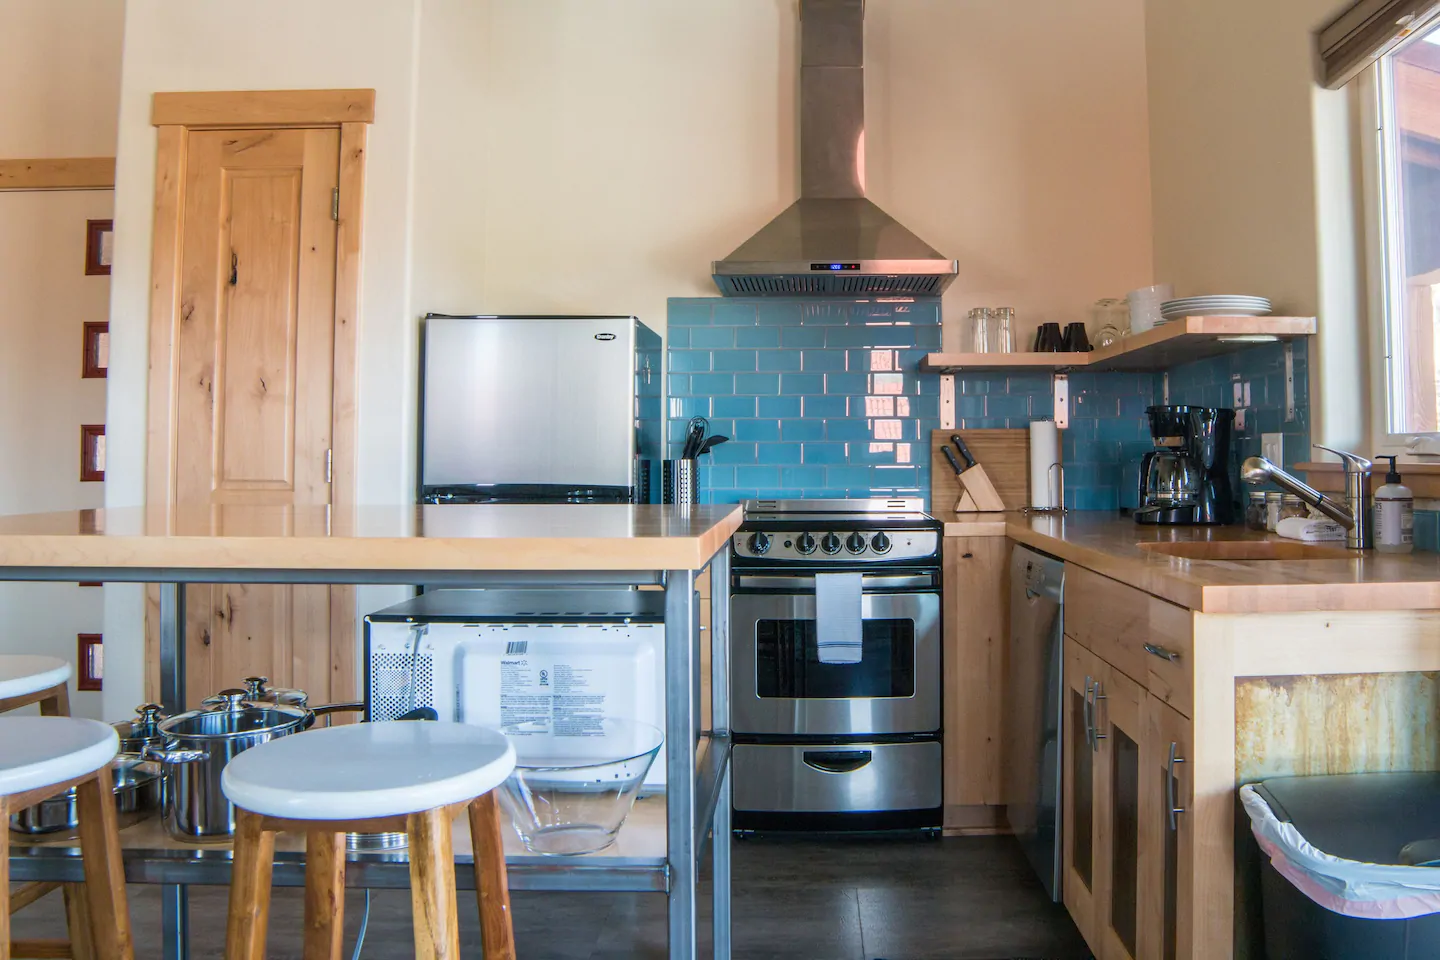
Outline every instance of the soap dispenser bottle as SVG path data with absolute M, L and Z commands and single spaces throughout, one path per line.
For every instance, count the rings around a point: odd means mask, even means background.
M 1413 549 L 1414 499 L 1411 489 L 1401 483 L 1401 476 L 1396 468 L 1396 456 L 1379 456 L 1377 460 L 1388 459 L 1390 464 L 1385 477 L 1385 484 L 1376 490 L 1374 496 L 1374 521 L 1376 550 L 1383 553 L 1410 553 Z

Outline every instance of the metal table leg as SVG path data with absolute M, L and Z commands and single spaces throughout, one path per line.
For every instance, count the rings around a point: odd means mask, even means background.
M 159 630 L 160 674 L 160 692 L 162 705 L 168 714 L 173 715 L 184 711 L 186 700 L 185 682 L 184 607 L 184 585 L 176 583 L 161 583 L 160 588 Z M 189 960 L 188 918 L 188 889 L 185 885 L 167 884 L 162 886 L 162 960 Z
M 696 818 L 695 789 L 697 739 L 694 719 L 693 672 L 698 632 L 698 604 L 695 593 L 696 573 L 688 569 L 667 572 L 665 611 L 667 857 L 669 869 L 668 922 L 669 957 L 673 960 L 697 960 L 697 862 L 695 838 Z
M 729 657 L 730 653 L 730 555 L 727 547 L 711 560 L 711 615 L 710 632 L 711 654 L 711 729 L 716 736 L 727 736 L 730 731 Z M 712 915 L 714 960 L 731 960 L 731 773 L 728 767 L 725 771 L 712 825 Z

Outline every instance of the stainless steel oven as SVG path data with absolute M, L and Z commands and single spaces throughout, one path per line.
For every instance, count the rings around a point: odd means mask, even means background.
M 926 515 L 919 500 L 749 501 L 744 524 L 732 540 L 731 603 L 731 673 L 734 825 L 740 831 L 939 829 L 943 805 L 941 671 L 941 523 Z M 830 573 L 850 574 L 842 587 L 843 607 L 860 612 L 857 630 L 849 612 L 841 625 L 832 609 L 817 616 L 816 579 Z M 838 631 L 849 651 L 845 658 L 832 655 Z
M 862 651 L 859 663 L 825 663 L 818 659 L 814 577 L 738 576 L 732 594 L 732 713 L 734 729 L 750 734 L 839 737 L 937 732 L 941 724 L 940 690 L 932 681 L 940 670 L 940 596 L 931 574 L 876 574 L 862 577 Z

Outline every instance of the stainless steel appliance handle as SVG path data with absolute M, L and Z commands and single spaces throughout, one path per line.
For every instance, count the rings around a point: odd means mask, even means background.
M 1150 654 L 1173 663 L 1178 663 L 1182 656 L 1178 652 L 1172 651 L 1162 646 L 1150 643 L 1144 643 L 1143 649 Z
M 803 752 L 802 759 L 806 765 L 820 771 L 835 774 L 851 773 L 869 764 L 873 758 L 871 750 L 808 750 Z
M 1091 707 L 1092 678 L 1087 675 L 1085 679 L 1085 684 L 1082 714 L 1086 730 L 1086 738 L 1093 751 L 1097 749 L 1094 737 L 1094 727 L 1092 718 Z
M 737 577 L 737 587 L 744 589 L 773 589 L 814 590 L 816 579 L 812 576 L 752 576 Z M 934 579 L 928 575 L 864 575 L 862 579 L 862 590 L 909 588 L 928 588 L 935 585 Z
M 1169 747 L 1166 784 L 1167 790 L 1167 802 L 1169 827 L 1172 832 L 1178 831 L 1177 814 L 1186 813 L 1185 809 L 1176 805 L 1174 768 L 1176 764 L 1186 762 L 1181 758 L 1177 757 L 1177 743 L 1172 741 Z

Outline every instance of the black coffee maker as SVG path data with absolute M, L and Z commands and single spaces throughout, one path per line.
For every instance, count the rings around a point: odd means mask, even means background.
M 1134 515 L 1137 523 L 1164 525 L 1223 525 L 1235 522 L 1235 502 L 1230 477 L 1230 445 L 1235 414 L 1233 410 L 1185 405 L 1160 405 L 1147 408 L 1156 450 L 1146 453 L 1140 468 L 1139 489 L 1140 506 Z

